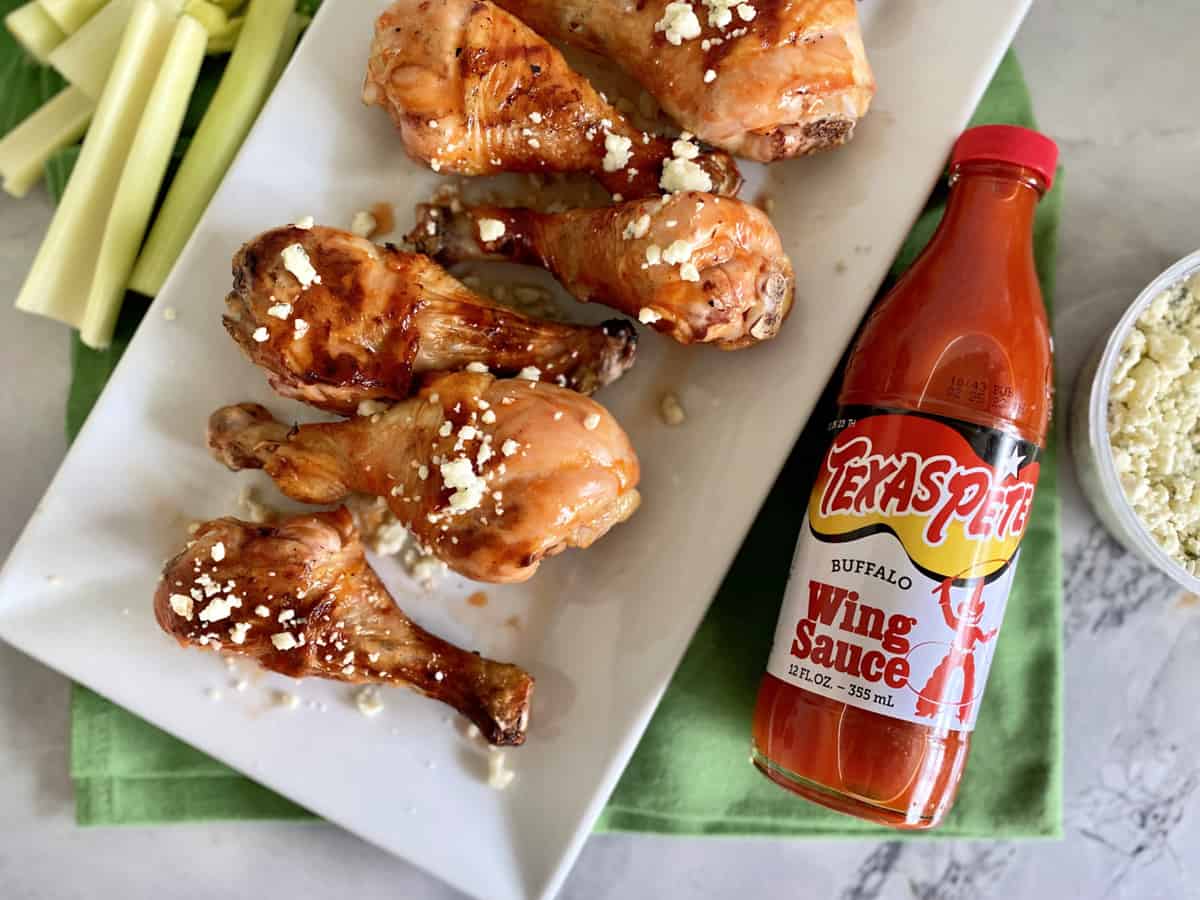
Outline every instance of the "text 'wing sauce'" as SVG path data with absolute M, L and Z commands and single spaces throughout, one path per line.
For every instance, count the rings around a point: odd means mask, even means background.
M 772 780 L 811 801 L 882 824 L 905 829 L 933 828 L 951 807 L 960 780 L 1028 521 L 1050 414 L 1053 348 L 1031 248 L 1035 205 L 1052 182 L 1057 156 L 1055 144 L 1036 132 L 1008 126 L 986 126 L 965 132 L 953 151 L 947 212 L 928 247 L 869 317 L 851 352 L 826 455 L 810 498 L 753 723 L 753 763 Z

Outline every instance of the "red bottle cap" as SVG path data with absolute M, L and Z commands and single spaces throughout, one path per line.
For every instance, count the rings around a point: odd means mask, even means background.
M 1054 141 L 1039 132 L 1017 126 L 1003 125 L 985 125 L 969 129 L 962 134 L 956 143 L 951 157 L 951 166 L 970 161 L 993 161 L 1014 163 L 1034 170 L 1044 179 L 1048 190 L 1053 183 L 1059 151 Z

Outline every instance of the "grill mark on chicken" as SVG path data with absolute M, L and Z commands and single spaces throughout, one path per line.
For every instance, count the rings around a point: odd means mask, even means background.
M 364 102 L 383 106 L 400 130 L 402 142 L 411 157 L 445 172 L 476 176 L 501 172 L 587 172 L 608 189 L 627 198 L 658 194 L 662 163 L 672 157 L 671 140 L 643 134 L 566 63 L 560 53 L 521 21 L 491 3 L 447 0 L 417 5 L 411 0 L 398 0 L 379 17 L 364 87 Z M 722 151 L 707 150 L 694 160 L 710 175 L 715 193 L 734 195 L 742 183 L 734 160 Z M 604 170 L 606 132 L 630 139 L 629 163 L 616 171 Z
M 477 726 L 489 742 L 504 746 L 524 743 L 534 682 L 530 675 L 515 665 L 496 662 L 462 649 L 420 628 L 401 610 L 365 558 L 361 539 L 345 506 L 332 511 L 293 516 L 265 526 L 225 517 L 202 524 L 186 548 L 166 563 L 153 602 L 158 626 L 184 646 L 203 646 L 255 661 L 262 668 L 295 678 L 318 677 L 351 683 L 405 686 L 456 709 Z M 200 615 L 215 598 L 229 609 L 208 621 Z M 287 634 L 295 645 L 283 650 L 272 637 Z
M 496 0 L 542 34 L 606 56 L 630 73 L 678 123 L 714 146 L 761 161 L 811 153 L 844 143 L 868 108 L 876 87 L 863 45 L 854 0 L 754 0 L 755 18 L 746 23 L 737 13 L 724 29 L 709 25 L 707 9 L 696 8 L 703 29 L 700 36 L 673 46 L 655 27 L 669 0 L 651 0 L 630 8 L 621 0 Z M 703 77 L 709 68 L 717 72 L 716 80 L 707 83 Z
M 509 376 L 530 365 L 587 394 L 615 380 L 633 364 L 636 354 L 636 330 L 618 320 L 591 327 L 532 319 L 470 291 L 427 257 L 384 247 L 342 231 L 316 226 L 309 229 L 287 227 L 267 231 L 245 245 L 233 258 L 233 291 L 226 299 L 225 327 L 250 360 L 267 370 L 269 383 L 281 394 L 335 412 L 353 414 L 362 400 L 401 400 L 408 396 L 422 379 L 476 362 Z M 281 252 L 292 243 L 302 246 L 322 279 L 304 290 L 282 261 Z M 297 335 L 296 321 L 304 320 L 308 331 Z M 289 311 L 281 318 L 271 313 L 283 304 Z

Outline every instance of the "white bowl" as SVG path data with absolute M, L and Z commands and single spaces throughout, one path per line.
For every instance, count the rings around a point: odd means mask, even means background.
M 1156 297 L 1200 271 L 1200 251 L 1196 251 L 1168 268 L 1146 287 L 1128 309 L 1106 339 L 1100 342 L 1084 366 L 1075 384 L 1069 419 L 1069 437 L 1081 487 L 1097 515 L 1113 536 L 1129 550 L 1169 576 L 1190 592 L 1200 593 L 1200 581 L 1161 548 L 1128 503 L 1116 472 L 1108 431 L 1108 408 L 1112 375 L 1125 340 L 1141 314 Z

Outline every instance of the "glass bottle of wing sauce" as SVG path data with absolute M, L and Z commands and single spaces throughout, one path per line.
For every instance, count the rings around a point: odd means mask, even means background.
M 948 208 L 930 244 L 869 317 L 851 352 L 826 453 L 809 504 L 753 721 L 753 763 L 774 783 L 821 805 L 898 829 L 927 829 L 939 824 L 955 799 L 1028 517 L 1050 414 L 1053 349 L 1031 249 L 1035 206 L 1051 184 L 1057 159 L 1055 143 L 1035 132 L 1010 126 L 984 126 L 963 133 L 952 154 Z

